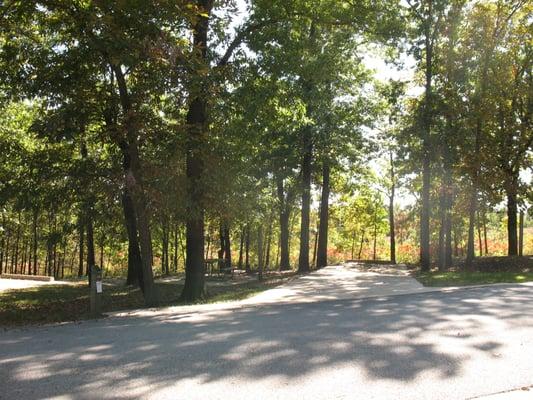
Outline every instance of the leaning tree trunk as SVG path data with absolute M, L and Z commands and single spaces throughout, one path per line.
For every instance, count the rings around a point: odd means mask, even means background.
M 153 280 L 153 274 L 152 265 L 153 261 L 149 214 L 143 184 L 142 169 L 139 152 L 137 125 L 135 118 L 135 114 L 124 75 L 121 69 L 121 67 L 113 64 L 111 66 L 115 74 L 119 91 L 120 99 L 124 115 L 124 122 L 127 142 L 124 141 L 120 143 L 123 154 L 123 166 L 125 174 L 125 185 L 132 200 L 135 215 L 137 219 L 137 226 L 141 256 L 143 283 L 144 287 L 143 294 L 146 305 L 154 305 L 157 301 L 157 296 Z
M 361 238 L 359 250 L 358 255 L 358 260 L 361 260 L 362 253 L 364 241 L 365 239 L 365 230 L 363 229 Z
M 322 168 L 322 190 L 320 208 L 320 219 L 318 233 L 317 256 L 317 268 L 321 268 L 327 266 L 328 262 L 327 258 L 328 236 L 329 214 L 330 177 L 330 168 L 328 160 L 324 160 Z

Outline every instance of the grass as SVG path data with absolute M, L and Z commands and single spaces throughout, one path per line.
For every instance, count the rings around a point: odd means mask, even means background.
M 69 284 L 57 285 L 46 285 L 29 288 L 4 291 L 0 293 L 0 326 L 16 326 L 32 324 L 41 324 L 79 320 L 89 318 L 89 290 L 85 282 L 74 282 Z M 261 281 L 254 279 L 230 281 L 208 286 L 207 296 L 201 303 L 210 303 L 226 301 L 241 300 L 278 285 L 285 281 L 282 277 L 274 276 Z M 144 304 L 142 294 L 138 288 L 128 287 L 118 284 L 113 285 L 105 285 L 101 300 L 103 313 L 114 311 L 143 308 Z M 159 297 L 159 306 L 182 305 L 187 304 L 179 301 L 182 286 L 182 282 L 170 281 L 155 281 Z
M 520 283 L 533 281 L 533 272 L 514 272 L 510 271 L 494 272 L 474 272 L 460 271 L 440 272 L 421 273 L 416 273 L 415 278 L 425 286 L 441 287 L 452 286 L 462 286 L 488 284 L 503 283 Z

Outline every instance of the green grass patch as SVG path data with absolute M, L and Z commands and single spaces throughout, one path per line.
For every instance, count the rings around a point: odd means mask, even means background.
M 414 277 L 425 286 L 439 287 L 454 286 L 462 286 L 488 284 L 503 283 L 520 283 L 533 281 L 533 273 L 529 272 L 478 272 L 456 271 L 449 272 L 440 272 L 418 273 Z
M 69 284 L 57 285 L 46 285 L 0 292 L 0 326 L 12 326 L 32 324 L 40 324 L 79 320 L 89 318 L 89 289 L 85 282 L 74 282 Z M 210 303 L 227 301 L 242 300 L 260 292 L 278 285 L 286 280 L 281 277 L 275 277 L 260 281 L 254 279 L 240 280 L 229 280 L 208 286 L 206 298 L 199 303 Z M 140 289 L 126 286 L 120 284 L 104 285 L 101 301 L 103 313 L 144 307 L 144 301 Z M 156 281 L 155 284 L 158 292 L 159 306 L 186 305 L 178 300 L 184 283 L 175 281 Z

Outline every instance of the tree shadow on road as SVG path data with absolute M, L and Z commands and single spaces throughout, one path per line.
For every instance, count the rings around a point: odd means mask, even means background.
M 240 377 L 257 382 L 267 378 L 277 378 L 289 381 L 310 375 L 319 370 L 358 365 L 371 380 L 413 381 L 422 373 L 432 373 L 444 379 L 460 375 L 466 355 L 457 349 L 466 348 L 469 353 L 482 351 L 489 359 L 504 345 L 496 340 L 480 341 L 481 334 L 487 335 L 486 319 L 496 319 L 510 329 L 532 325 L 533 297 L 529 288 L 516 286 L 511 288 L 497 287 L 445 293 L 433 293 L 362 300 L 329 301 L 309 304 L 281 304 L 202 313 L 157 314 L 152 316 L 119 318 L 0 333 L 0 399 L 42 399 L 62 395 L 80 399 L 98 398 L 134 398 L 163 389 L 189 379 L 207 383 Z M 120 392 L 104 390 L 107 388 L 123 388 Z M 437 336 L 439 341 L 428 340 L 430 335 Z

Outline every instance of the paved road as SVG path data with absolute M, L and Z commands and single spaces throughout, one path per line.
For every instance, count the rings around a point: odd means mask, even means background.
M 416 293 L 395 296 L 294 303 L 263 304 L 215 309 L 186 308 L 181 311 L 146 312 L 142 314 L 57 326 L 0 332 L 0 399 L 225 399 L 433 399 L 466 399 L 533 385 L 533 287 L 526 285 L 508 285 L 443 292 Z
M 375 296 L 408 294 L 432 291 L 441 289 L 425 287 L 416 280 L 411 278 L 406 268 L 399 265 L 394 266 L 378 265 L 363 265 L 355 263 L 350 263 L 346 265 L 331 266 L 301 277 L 281 286 L 261 293 L 249 299 L 245 303 L 261 304 L 268 303 L 272 304 L 302 302 L 315 302 L 319 301 L 374 297 Z

